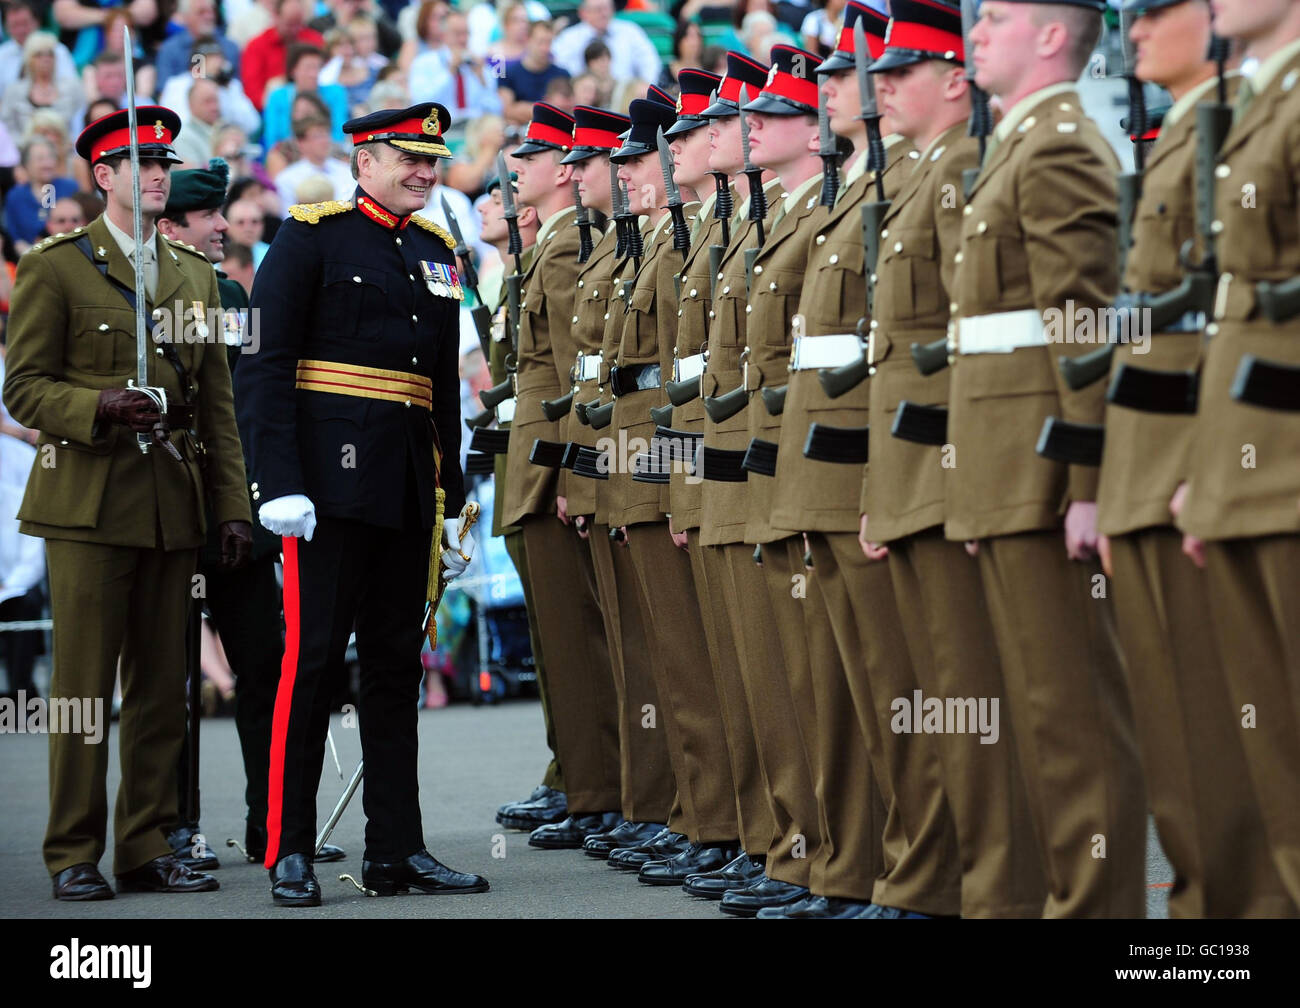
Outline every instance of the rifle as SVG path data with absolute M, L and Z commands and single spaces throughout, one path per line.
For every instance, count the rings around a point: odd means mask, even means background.
M 506 253 L 514 258 L 515 270 L 506 276 L 507 325 L 512 349 L 506 360 L 507 378 L 500 384 L 479 393 L 480 400 L 486 408 L 494 409 L 515 394 L 515 375 L 517 370 L 518 337 L 522 284 L 522 240 L 518 226 L 518 213 L 503 152 L 498 152 L 497 163 L 503 207 L 503 216 L 507 224 L 509 235 Z
M 478 291 L 478 276 L 457 218 L 444 195 L 440 195 L 442 209 L 455 243 L 454 253 L 460 260 L 463 266 L 465 282 L 474 297 L 476 304 L 471 310 L 471 314 L 485 360 L 490 358 L 491 313 Z

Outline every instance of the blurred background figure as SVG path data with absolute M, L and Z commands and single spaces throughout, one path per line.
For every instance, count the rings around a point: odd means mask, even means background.
M 58 155 L 55 146 L 46 138 L 38 136 L 33 138 L 23 147 L 21 165 L 26 179 L 12 188 L 5 199 L 3 220 L 5 230 L 12 240 L 19 256 L 46 234 L 46 221 L 59 199 L 76 193 L 78 188 L 75 180 L 57 175 Z
M 7 0 L 3 7 L 3 25 L 5 41 L 0 42 L 0 92 L 5 91 L 21 76 L 24 63 L 23 48 L 28 37 L 40 28 L 45 8 L 38 0 Z M 55 75 L 60 78 L 78 79 L 77 68 L 67 47 L 56 41 L 55 52 Z
M 68 124 L 77 121 L 84 103 L 80 85 L 76 77 L 57 76 L 56 57 L 57 38 L 49 32 L 37 31 L 29 34 L 24 44 L 21 73 L 18 79 L 5 87 L 3 98 L 0 102 L 0 118 L 12 137 L 25 136 L 32 116 L 39 109 L 51 109 L 59 113 Z
M 348 98 L 346 90 L 338 84 L 322 84 L 319 78 L 325 61 L 325 50 L 319 46 L 308 44 L 296 44 L 290 47 L 286 60 L 287 81 L 271 90 L 267 95 L 263 111 L 263 143 L 269 149 L 291 134 L 293 120 L 291 113 L 295 98 L 300 95 L 314 95 L 325 105 L 328 130 L 336 143 L 343 144 L 346 139 L 341 127 L 349 117 Z
M 614 18 L 614 0 L 582 0 L 578 13 L 580 21 L 558 33 L 553 46 L 555 62 L 575 76 L 588 68 L 584 64 L 584 54 L 590 42 L 601 41 L 612 55 L 610 73 L 615 80 L 657 81 L 662 71 L 662 62 L 656 49 L 642 28 L 628 21 Z

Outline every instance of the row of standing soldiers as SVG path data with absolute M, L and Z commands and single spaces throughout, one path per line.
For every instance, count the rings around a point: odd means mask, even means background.
M 495 429 L 480 416 L 473 447 L 496 455 L 496 524 L 523 578 L 553 760 L 538 791 L 497 815 L 542 848 L 581 848 L 650 884 L 680 886 L 736 915 L 772 917 L 1143 916 L 1148 810 L 1175 874 L 1171 916 L 1291 916 L 1300 892 L 1300 350 L 1296 277 L 1300 270 L 1300 3 L 1248 0 L 1207 0 L 1129 0 L 1123 18 L 1139 171 L 1127 177 L 1075 89 L 1103 30 L 1101 0 L 1044 2 L 893 0 L 892 20 L 854 1 L 829 59 L 779 44 L 766 65 L 730 52 L 725 77 L 684 69 L 676 102 L 653 87 L 624 114 L 579 106 L 575 118 L 542 103 L 484 209 L 484 237 L 502 248 L 507 273 L 482 285 L 500 307 L 486 336 L 496 372 Z M 1164 86 L 1174 100 L 1161 121 L 1140 103 L 1142 80 Z

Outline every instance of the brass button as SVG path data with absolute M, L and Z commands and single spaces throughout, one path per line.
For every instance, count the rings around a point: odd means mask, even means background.
M 417 366 L 419 362 L 417 357 L 413 356 L 411 360 L 412 364 Z
M 1212 337 L 1217 335 L 1219 332 L 1219 326 L 1217 322 L 1212 322 L 1207 325 L 1206 330 L 1207 335 Z
M 1211 229 L 1212 233 L 1216 235 L 1221 234 L 1224 229 L 1224 223 L 1220 220 L 1216 220 L 1212 222 Z
M 955 315 L 958 313 L 959 309 L 958 303 L 954 302 L 950 302 L 950 314 Z
M 752 305 L 746 305 L 745 311 L 747 315 L 748 314 L 752 312 Z
M 722 293 L 727 295 L 730 291 L 730 286 L 728 285 L 723 287 Z
M 395 238 L 396 244 L 400 246 L 401 244 L 402 246 L 402 240 L 400 236 L 396 237 Z
M 987 232 L 988 228 L 988 225 L 986 221 L 981 221 L 977 228 L 978 232 L 982 234 Z
M 577 286 L 580 288 L 584 287 L 585 281 L 580 279 L 578 282 Z
M 251 494 L 254 500 L 259 500 L 261 495 L 259 491 L 255 491 Z
M 697 289 L 693 288 L 689 292 L 689 297 L 693 298 L 697 296 Z
M 410 274 L 408 274 L 408 279 L 412 282 L 414 282 L 414 276 Z
M 709 318 L 712 319 L 716 318 L 716 314 L 713 310 L 709 310 Z
M 404 406 L 409 408 L 411 404 L 410 400 L 408 399 L 404 402 Z
M 872 273 L 870 279 L 870 283 L 874 284 L 878 283 L 878 274 Z
M 960 264 L 964 261 L 964 254 L 960 251 L 955 254 L 954 259 L 955 263 Z
M 411 317 L 413 322 L 414 323 L 418 323 L 418 318 L 414 313 Z
M 164 356 L 165 352 L 161 346 L 156 349 L 156 355 L 160 356 Z
M 884 239 L 888 238 L 889 234 L 888 228 L 881 231 L 881 238 Z
M 830 265 L 835 265 L 839 262 L 839 258 L 837 254 L 832 254 L 829 259 Z
M 354 283 L 361 283 L 361 277 L 357 275 L 354 275 L 353 279 Z
M 769 284 L 769 288 L 772 292 L 777 290 L 777 285 L 774 281 Z
M 963 210 L 963 214 L 967 216 L 973 214 L 973 206 L 969 205 L 966 205 Z
M 572 316 L 572 323 L 576 324 L 579 322 L 579 318 L 577 315 L 573 315 L 575 316 Z
M 870 329 L 877 329 L 879 326 L 879 321 L 874 318 L 870 324 Z
M 259 489 L 259 485 L 256 481 L 250 484 L 250 490 L 256 491 Z
M 816 239 L 816 244 L 820 245 L 824 244 L 826 240 L 826 236 L 823 234 L 819 234 Z
M 761 275 L 763 271 L 763 265 L 756 265 L 754 268 L 755 275 Z
M 1217 177 L 1221 179 L 1229 177 L 1231 173 L 1230 165 L 1222 164 L 1216 168 L 1215 173 Z
M 103 332 L 104 331 L 108 331 L 110 327 L 107 323 L 101 323 L 98 327 L 99 331 Z
M 901 253 L 903 250 L 903 242 L 896 242 L 894 246 L 894 251 L 897 253 Z

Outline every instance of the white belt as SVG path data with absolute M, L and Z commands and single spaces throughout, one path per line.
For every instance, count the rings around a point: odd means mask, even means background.
M 602 358 L 600 354 L 591 354 L 587 355 L 578 355 L 575 370 L 576 380 L 580 382 L 597 379 L 599 375 L 599 369 Z
M 700 353 L 684 358 L 675 358 L 673 368 L 673 380 L 679 382 L 686 381 L 697 378 L 703 373 L 706 363 L 706 354 Z
M 816 336 L 800 336 L 794 338 L 790 358 L 790 371 L 833 368 L 856 362 L 861 358 L 863 350 L 860 338 L 855 334 L 831 334 Z
M 499 403 L 496 409 L 496 417 L 499 424 L 512 423 L 515 414 L 517 401 L 514 396 Z
M 959 320 L 958 339 L 958 349 L 961 354 L 1010 353 L 1016 349 L 1025 347 L 1046 346 L 1048 341 L 1041 313 L 1033 308 L 1019 311 L 995 313 L 972 317 L 964 317 Z

